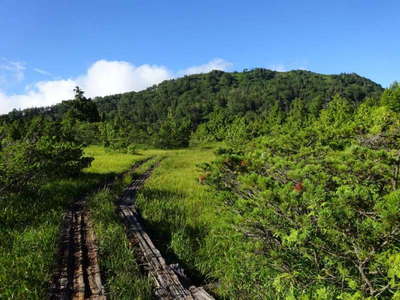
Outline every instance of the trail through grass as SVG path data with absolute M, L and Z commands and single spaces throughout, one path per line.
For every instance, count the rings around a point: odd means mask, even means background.
M 262 273 L 264 261 L 261 256 L 257 255 L 258 245 L 243 238 L 243 234 L 237 231 L 233 225 L 237 225 L 242 221 L 227 210 L 225 204 L 207 186 L 200 184 L 198 178 L 202 173 L 197 164 L 213 161 L 215 147 L 203 147 L 181 150 L 169 151 L 167 157 L 153 173 L 138 196 L 137 203 L 145 222 L 145 227 L 155 244 L 166 258 L 168 263 L 179 263 L 196 285 L 205 285 L 216 297 L 232 299 L 253 299 L 249 295 L 255 291 L 253 282 L 257 282 L 258 276 L 262 277 Z M 259 293 L 260 299 L 268 299 L 268 295 L 263 295 Z
M 71 202 L 97 188 L 99 184 L 119 173 L 128 169 L 136 160 L 143 159 L 145 155 L 130 155 L 110 152 L 106 153 L 102 147 L 90 146 L 85 153 L 95 157 L 92 167 L 86 170 L 80 177 L 50 182 L 41 188 L 38 193 L 14 197 L 0 201 L 0 299 L 43 299 L 47 297 L 47 292 L 52 271 L 54 266 L 59 232 L 63 217 Z
M 108 299 L 140 299 L 147 300 L 153 298 L 153 294 L 152 285 L 149 279 L 140 269 L 136 261 L 136 255 L 134 251 L 130 246 L 126 235 L 124 226 L 121 221 L 116 212 L 116 207 L 115 203 L 121 195 L 124 188 L 132 181 L 133 177 L 145 170 L 163 151 L 148 150 L 137 158 L 142 160 L 148 157 L 156 157 L 145 163 L 134 172 L 127 172 L 124 177 L 120 178 L 110 186 L 98 192 L 89 199 L 89 206 L 94 227 L 98 242 L 99 250 L 100 267 L 104 284 Z M 108 160 L 109 156 L 100 149 L 96 149 L 102 158 L 98 160 L 98 165 L 92 168 L 96 168 L 100 165 L 111 164 Z M 122 167 L 120 171 L 126 171 L 126 167 Z M 114 166 L 118 166 L 117 162 Z
M 231 299 L 246 299 L 248 291 L 255 288 L 251 285 L 247 286 L 245 282 L 254 282 L 260 274 L 260 269 L 263 263 L 255 253 L 255 246 L 243 240 L 243 236 L 234 230 L 232 224 L 239 221 L 224 209 L 224 204 L 205 186 L 199 183 L 198 178 L 201 173 L 197 164 L 214 160 L 214 147 L 192 148 L 181 150 L 144 150 L 134 155 L 109 152 L 98 146 L 89 146 L 84 153 L 95 158 L 91 167 L 87 169 L 81 177 L 53 182 L 43 187 L 39 195 L 14 198 L 0 204 L 0 245 L 0 299 L 42 299 L 46 297 L 50 277 L 54 266 L 58 235 L 63 215 L 73 200 L 94 190 L 89 198 L 88 204 L 99 247 L 100 267 L 109 299 L 151 299 L 153 294 L 151 283 L 145 274 L 141 273 L 135 259 L 135 253 L 129 246 L 123 225 L 117 216 L 114 203 L 131 179 L 144 171 L 151 165 L 152 161 L 146 163 L 132 174 L 128 172 L 111 186 L 98 190 L 99 184 L 119 173 L 125 172 L 137 161 L 151 156 L 155 159 L 166 157 L 161 162 L 138 195 L 137 203 L 144 220 L 144 225 L 155 244 L 166 258 L 168 263 L 179 263 L 196 285 L 211 284 L 207 287 L 214 295 Z

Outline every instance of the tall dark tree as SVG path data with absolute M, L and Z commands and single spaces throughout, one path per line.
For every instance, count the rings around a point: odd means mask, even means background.
M 75 120 L 90 122 L 100 122 L 100 115 L 95 102 L 91 101 L 91 99 L 84 96 L 84 91 L 77 87 L 74 89 L 75 95 L 74 100 L 70 101 L 64 101 L 65 105 L 69 107 L 66 114 L 67 117 L 77 119 Z

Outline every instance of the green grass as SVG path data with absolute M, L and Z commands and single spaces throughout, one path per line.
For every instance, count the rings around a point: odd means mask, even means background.
M 129 154 L 107 151 L 103 147 L 99 146 L 90 146 L 85 149 L 85 155 L 90 156 L 95 158 L 90 168 L 84 171 L 89 173 L 102 174 L 112 172 L 116 173 L 120 173 L 127 170 L 135 161 L 143 159 L 147 157 L 161 154 L 165 151 L 159 150 L 146 150 L 140 151 L 136 154 Z
M 153 298 L 153 292 L 152 283 L 146 274 L 141 271 L 136 261 L 134 251 L 130 246 L 126 236 L 125 229 L 116 212 L 115 200 L 117 200 L 122 193 L 123 189 L 132 181 L 132 178 L 143 172 L 157 159 L 167 152 L 162 150 L 144 150 L 134 155 L 115 153 L 112 156 L 101 147 L 93 146 L 86 148 L 86 154 L 97 158 L 86 172 L 90 173 L 94 172 L 98 173 L 111 169 L 115 172 L 121 173 L 129 169 L 135 161 L 145 159 L 149 157 L 155 158 L 145 163 L 134 172 L 126 172 L 124 176 L 115 181 L 110 187 L 105 188 L 90 197 L 88 203 L 99 247 L 99 252 L 100 268 L 102 272 L 102 277 L 108 299 L 141 299 L 145 300 Z
M 224 204 L 204 185 L 199 184 L 198 177 L 201 173 L 197 164 L 214 160 L 213 147 L 194 148 L 181 150 L 141 150 L 138 154 L 132 155 L 105 151 L 102 147 L 91 146 L 84 150 L 86 154 L 95 157 L 93 164 L 78 178 L 53 182 L 44 187 L 39 196 L 29 196 L 10 199 L 0 204 L 0 299 L 41 299 L 46 298 L 50 277 L 54 266 L 58 235 L 63 215 L 73 200 L 94 189 L 105 179 L 128 170 L 134 162 L 153 155 L 156 159 L 165 157 L 138 195 L 137 203 L 144 218 L 145 226 L 155 243 L 170 264 L 178 262 L 197 285 L 209 284 L 209 290 L 220 299 L 253 299 L 254 291 L 263 298 L 267 299 L 253 283 L 259 281 L 257 276 L 262 277 L 262 261 L 255 253 L 256 246 L 243 240 L 242 234 L 235 231 L 232 225 L 239 220 L 224 209 Z M 132 177 L 145 171 L 153 163 L 149 161 L 133 174 L 127 173 L 110 187 L 101 189 L 91 194 L 88 202 L 99 247 L 100 263 L 107 294 L 110 299 L 151 299 L 153 291 L 147 276 L 141 273 L 135 259 L 135 254 L 129 246 L 123 225 L 116 214 L 114 202 Z
M 142 274 L 136 261 L 134 252 L 129 245 L 124 228 L 115 211 L 114 201 L 119 193 L 117 191 L 121 189 L 115 185 L 112 189 L 106 189 L 98 193 L 90 199 L 91 216 L 94 223 L 94 228 L 97 237 L 99 249 L 100 268 L 102 272 L 102 277 L 108 299 L 152 299 L 152 285 L 148 277 Z
M 145 227 L 149 232 L 153 240 L 169 263 L 179 262 L 189 276 L 198 285 L 207 285 L 209 290 L 218 298 L 237 299 L 268 299 L 268 295 L 263 294 L 261 287 L 263 283 L 259 280 L 262 276 L 264 262 L 261 255 L 256 255 L 257 245 L 244 239 L 242 233 L 237 232 L 232 225 L 240 221 L 236 217 L 226 210 L 223 202 L 206 186 L 199 183 L 198 178 L 201 172 L 197 165 L 204 162 L 211 162 L 214 158 L 213 147 L 205 147 L 181 150 L 169 151 L 167 157 L 154 172 L 138 196 L 137 202 L 145 222 Z M 253 282 L 260 282 L 260 287 L 255 286 Z
M 147 276 L 142 273 L 135 259 L 135 254 L 127 239 L 124 227 L 119 217 L 117 216 L 115 202 L 122 193 L 124 187 L 131 182 L 132 177 L 136 175 L 131 172 L 127 172 L 124 177 L 117 180 L 110 186 L 100 191 L 89 198 L 89 206 L 91 213 L 91 217 L 98 242 L 100 266 L 103 281 L 108 299 L 152 299 L 153 295 L 152 284 Z M 99 165 L 105 165 L 112 164 L 115 168 L 120 167 L 119 171 L 125 171 L 132 165 L 133 161 L 127 160 L 129 156 L 121 154 L 113 157 L 113 163 L 110 161 L 111 157 L 101 149 L 95 148 L 96 152 L 100 154 L 101 159 L 91 168 L 98 168 Z M 141 155 L 133 156 L 135 160 L 141 160 L 162 153 L 162 151 L 149 150 Z M 150 161 L 143 166 L 147 166 L 152 162 Z M 92 151 L 93 147 L 89 149 Z
M 63 218 L 63 214 L 73 199 L 88 191 L 95 186 L 101 179 L 92 175 L 73 180 L 62 180 L 50 183 L 43 187 L 38 195 L 26 195 L 7 199 L 0 203 L 0 218 L 1 222 L 0 237 L 0 299 L 41 299 L 45 298 L 55 258 L 59 228 Z
M 8 198 L 0 202 L 0 299 L 42 299 L 46 298 L 52 271 L 54 266 L 59 233 L 64 214 L 73 200 L 79 198 L 98 187 L 105 179 L 128 169 L 137 159 L 143 159 L 146 155 L 130 155 L 110 152 L 106 152 L 100 147 L 92 146 L 86 149 L 86 154 L 96 157 L 91 167 L 78 178 L 68 179 L 51 182 L 41 188 L 40 193 Z M 150 156 L 158 151 L 148 151 Z
M 200 253 L 206 237 L 209 233 L 212 224 L 220 223 L 216 214 L 217 204 L 211 192 L 198 182 L 198 177 L 201 173 L 197 166 L 198 163 L 211 161 L 214 157 L 212 149 L 203 148 L 171 151 L 166 159 L 162 161 L 159 168 L 155 169 L 154 173 L 138 196 L 138 205 L 146 222 L 145 226 L 149 231 L 156 244 L 171 263 L 178 261 L 198 284 L 203 284 L 214 279 L 208 276 L 208 271 Z

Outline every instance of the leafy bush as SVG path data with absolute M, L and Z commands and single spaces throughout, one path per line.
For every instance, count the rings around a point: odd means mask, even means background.
M 127 153 L 130 154 L 136 154 L 137 152 L 137 146 L 133 144 L 132 144 L 128 146 L 127 149 Z
M 22 192 L 28 190 L 37 188 L 42 184 L 52 179 L 77 175 L 82 169 L 90 165 L 93 158 L 83 157 L 83 152 L 81 148 L 72 142 L 59 142 L 52 138 L 47 136 L 42 136 L 34 143 L 24 140 L 12 142 L 4 146 L 0 154 L 0 193 Z
M 257 254 L 264 259 L 266 268 L 263 272 L 264 287 L 273 290 L 275 294 L 288 297 L 312 296 L 321 299 L 351 299 L 400 297 L 399 257 L 400 249 L 400 205 L 399 172 L 400 168 L 399 135 L 400 116 L 386 106 L 362 105 L 355 111 L 344 98 L 337 97 L 321 113 L 319 118 L 307 126 L 283 124 L 277 132 L 256 139 L 245 146 L 219 150 L 219 159 L 213 164 L 205 164 L 206 181 L 217 189 L 229 208 L 238 218 L 237 229 L 247 239 L 253 240 L 258 246 Z

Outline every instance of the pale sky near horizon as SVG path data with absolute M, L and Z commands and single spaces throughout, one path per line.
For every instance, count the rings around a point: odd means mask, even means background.
M 78 84 L 92 97 L 143 89 L 164 80 L 188 74 L 206 72 L 215 69 L 231 71 L 260 67 L 283 71 L 294 69 L 305 69 L 323 74 L 350 73 L 354 72 L 386 87 L 400 78 L 400 41 L 398 37 L 400 1 L 350 0 L 320 1 L 315 0 L 235 1 L 220 0 L 184 1 L 129 0 L 124 1 L 88 0 L 84 1 L 70 0 L 1 0 L 0 11 L 0 115 L 14 109 L 50 105 L 72 97 L 72 88 Z

